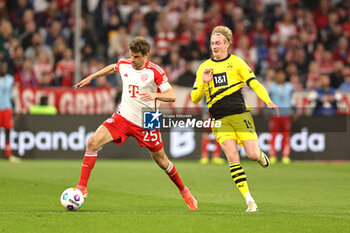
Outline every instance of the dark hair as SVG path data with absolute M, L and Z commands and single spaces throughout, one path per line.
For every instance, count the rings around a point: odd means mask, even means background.
M 144 38 L 140 36 L 139 36 L 137 37 L 136 37 L 128 44 L 129 48 L 131 51 L 136 53 L 141 52 L 141 53 L 143 56 L 150 52 L 150 47 L 151 47 L 149 42 Z
M 47 105 L 48 103 L 48 96 L 44 95 L 40 97 L 40 103 L 39 104 L 43 106 Z
M 278 68 L 277 70 L 276 68 L 276 73 L 284 73 L 286 76 L 286 71 L 284 69 L 280 68 Z

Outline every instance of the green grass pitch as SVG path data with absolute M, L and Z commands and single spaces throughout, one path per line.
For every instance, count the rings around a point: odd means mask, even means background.
M 189 187 L 199 203 L 199 210 L 195 212 L 189 211 L 177 189 L 160 168 L 152 160 L 107 160 L 99 159 L 96 164 L 89 182 L 89 196 L 81 209 L 75 212 L 69 212 L 60 205 L 59 197 L 66 188 L 75 186 L 79 179 L 81 162 L 77 160 L 26 160 L 19 164 L 12 164 L 5 160 L 0 160 L 0 233 L 7 232 L 134 232 L 142 233 L 211 232 L 223 233 L 228 232 L 266 232 L 270 233 L 279 232 L 350 232 L 350 164 L 326 164 L 306 162 L 296 162 L 288 166 L 280 164 L 264 169 L 257 164 L 249 161 L 242 162 L 247 175 L 250 190 L 260 209 L 258 213 L 245 213 L 246 206 L 243 199 L 230 178 L 228 166 L 220 165 L 201 165 L 194 161 L 173 161 L 185 184 Z

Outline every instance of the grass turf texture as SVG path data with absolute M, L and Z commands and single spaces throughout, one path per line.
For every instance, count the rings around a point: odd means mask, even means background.
M 153 232 L 236 232 L 350 232 L 350 197 L 349 193 L 350 175 L 350 164 L 295 163 L 288 165 L 277 164 L 267 169 L 263 169 L 256 163 L 246 161 L 242 163 L 247 175 L 250 190 L 260 209 L 258 213 L 245 213 L 246 206 L 243 199 L 230 178 L 228 166 L 218 165 L 201 165 L 195 162 L 173 160 L 185 184 L 189 187 L 199 202 L 199 211 L 190 212 L 175 186 L 164 173 L 153 161 L 98 160 L 89 182 L 89 196 L 81 209 L 75 212 L 69 212 L 60 205 L 59 198 L 64 189 L 76 186 L 80 173 L 81 161 L 73 160 L 26 160 L 19 164 L 13 164 L 0 159 L 0 232 Z

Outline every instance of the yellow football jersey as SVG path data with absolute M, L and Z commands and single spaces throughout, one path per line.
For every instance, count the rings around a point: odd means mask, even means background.
M 208 107 L 212 118 L 219 119 L 229 115 L 238 114 L 248 111 L 245 104 L 241 89 L 245 83 L 249 84 L 252 80 L 256 80 L 254 72 L 251 69 L 240 57 L 229 54 L 227 57 L 221 60 L 208 59 L 199 66 L 196 76 L 196 80 L 191 95 L 192 99 L 195 103 L 201 100 L 205 92 Z M 213 68 L 213 79 L 207 83 L 203 83 L 202 79 L 203 71 L 208 68 Z

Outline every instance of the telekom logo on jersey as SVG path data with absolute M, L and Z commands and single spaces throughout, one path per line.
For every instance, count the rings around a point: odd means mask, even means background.
M 129 97 L 133 98 L 136 98 L 137 96 L 135 95 L 139 94 L 139 86 L 135 85 L 129 85 L 128 88 L 129 89 L 128 92 L 132 95 Z

